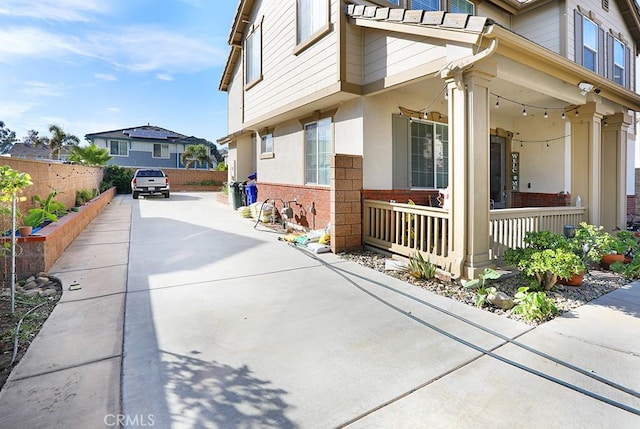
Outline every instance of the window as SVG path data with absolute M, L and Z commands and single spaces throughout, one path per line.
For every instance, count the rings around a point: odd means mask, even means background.
M 582 30 L 583 28 L 582 37 L 582 65 L 587 68 L 595 72 L 598 72 L 597 66 L 598 62 L 597 60 L 598 56 L 598 26 L 592 21 L 585 17 L 583 17 Z
M 474 3 L 468 0 L 407 0 L 404 4 L 399 0 L 390 2 L 401 6 L 405 6 L 409 9 L 431 11 L 437 11 L 444 10 L 455 13 L 464 13 L 472 15 L 475 13 L 475 7 Z
M 612 80 L 617 83 L 624 86 L 625 84 L 625 46 L 618 39 L 614 39 L 613 44 L 613 73 Z
M 328 0 L 297 0 L 297 44 L 304 43 L 328 26 L 329 19 L 328 14 L 329 10 L 328 7 L 329 3 Z
M 440 0 L 411 0 L 411 9 L 414 9 L 430 11 L 440 11 Z
M 153 158 L 161 158 L 168 159 L 169 157 L 169 144 L 161 143 L 154 143 L 153 148 Z
M 330 185 L 330 159 L 332 147 L 331 128 L 331 118 L 326 118 L 315 122 L 305 124 L 304 129 L 305 153 L 305 183 L 309 184 Z
M 261 136 L 261 153 L 263 154 L 268 153 L 272 153 L 273 151 L 273 137 L 271 133 Z
M 467 0 L 449 0 L 449 11 L 455 13 L 464 13 L 472 15 L 474 14 L 474 4 Z
M 245 41 L 245 82 L 247 86 L 258 82 L 262 76 L 262 28 L 259 24 L 247 37 Z
M 444 124 L 418 120 L 411 121 L 410 146 L 411 187 L 430 188 L 442 189 L 448 187 L 448 126 Z
M 111 140 L 109 144 L 110 154 L 112 156 L 128 156 L 128 145 L 126 141 L 123 141 Z

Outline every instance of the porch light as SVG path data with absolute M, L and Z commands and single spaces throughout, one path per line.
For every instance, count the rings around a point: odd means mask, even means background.
M 563 120 L 566 119 L 566 116 L 564 111 L 563 110 L 561 117 Z
M 575 116 L 578 117 L 579 116 L 579 112 L 577 108 L 576 111 Z
M 547 119 L 548 117 L 548 113 L 546 109 L 544 113 L 544 118 Z
M 527 116 L 526 108 L 524 104 L 523 107 L 522 116 L 525 117 Z

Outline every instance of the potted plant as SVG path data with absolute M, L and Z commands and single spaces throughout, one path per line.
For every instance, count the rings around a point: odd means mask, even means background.
M 615 235 L 608 234 L 608 239 L 604 240 L 602 247 L 602 253 L 601 264 L 605 269 L 609 269 L 611 265 L 617 262 L 624 262 L 626 258 L 632 259 L 634 251 L 638 244 L 632 232 L 627 231 L 617 231 Z
M 505 263 L 516 267 L 535 282 L 538 289 L 548 291 L 561 279 L 569 279 L 574 275 L 584 275 L 585 265 L 582 259 L 573 251 L 569 242 L 564 236 L 548 231 L 539 231 L 537 232 L 527 232 L 524 240 L 526 247 L 514 249 L 509 249 L 505 252 L 504 259 Z
M 29 210 L 27 215 L 21 215 L 23 226 L 19 228 L 21 236 L 26 236 L 31 235 L 33 229 L 41 225 L 46 221 L 56 222 L 58 217 L 41 208 L 33 208 Z M 24 234 L 22 228 L 25 228 Z

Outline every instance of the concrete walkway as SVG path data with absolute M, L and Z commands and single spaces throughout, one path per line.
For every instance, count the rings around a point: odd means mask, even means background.
M 640 427 L 640 398 L 597 382 L 470 325 L 463 318 L 637 391 L 640 387 L 640 285 L 634 284 L 534 329 L 527 325 L 455 302 L 329 254 L 314 256 L 277 240 L 275 234 L 257 229 L 207 193 L 176 193 L 168 200 L 119 197 L 80 235 L 51 271 L 64 281 L 64 297 L 0 393 L 0 427 L 48 428 L 53 427 L 87 428 L 116 426 L 176 428 L 243 427 L 455 427 L 529 428 Z M 68 291 L 70 284 L 79 284 L 80 290 Z M 460 318 L 452 317 L 438 310 L 442 308 Z

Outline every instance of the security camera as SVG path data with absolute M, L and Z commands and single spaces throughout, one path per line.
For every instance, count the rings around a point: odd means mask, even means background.
M 598 94 L 602 91 L 601 90 L 600 88 L 596 88 L 594 91 L 594 93 Z

